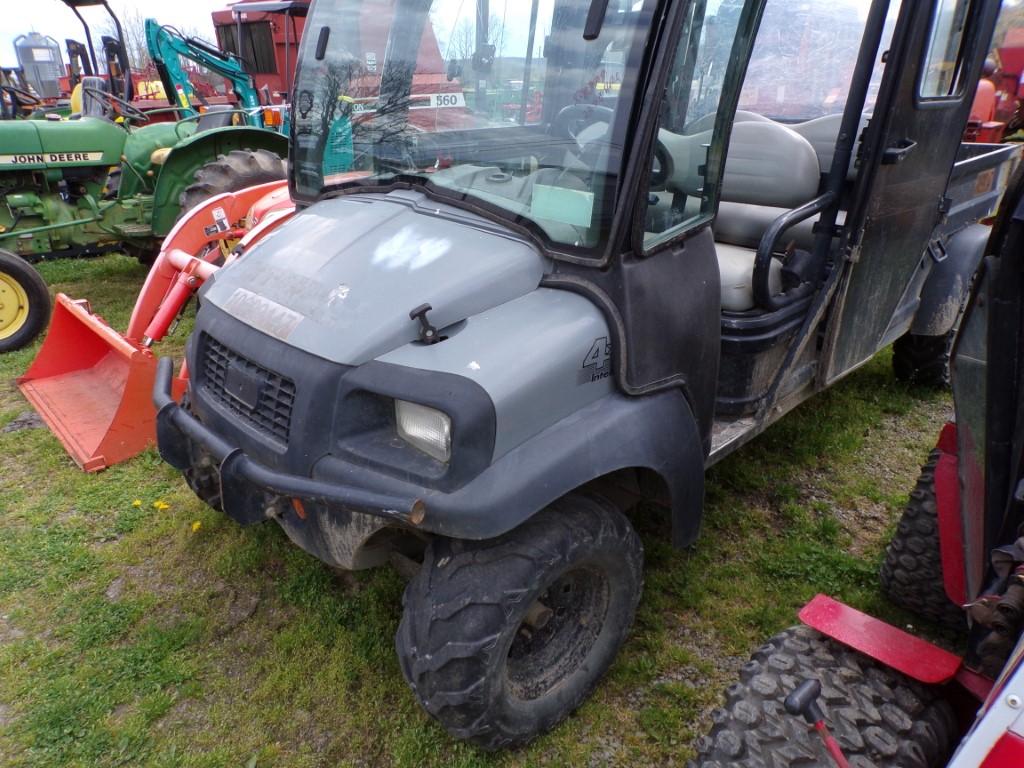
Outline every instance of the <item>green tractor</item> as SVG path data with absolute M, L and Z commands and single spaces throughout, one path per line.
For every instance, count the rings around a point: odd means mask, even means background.
M 209 111 L 201 115 L 190 114 L 176 122 L 149 123 L 154 111 L 143 113 L 131 104 L 129 72 L 120 78 L 85 77 L 82 82 L 82 111 L 68 119 L 0 120 L 0 353 L 28 345 L 47 325 L 51 302 L 44 282 L 28 263 L 51 258 L 95 255 L 119 249 L 148 262 L 183 211 L 216 194 L 284 178 L 288 139 L 277 132 L 252 125 L 233 125 L 238 110 Z M 82 6 L 101 5 L 116 20 L 105 0 L 61 0 L 77 13 Z M 181 107 L 171 106 L 158 111 L 184 112 Z

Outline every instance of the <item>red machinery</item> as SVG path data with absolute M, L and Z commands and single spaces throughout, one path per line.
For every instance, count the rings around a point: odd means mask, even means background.
M 1002 45 L 996 48 L 996 67 L 980 81 L 965 136 L 965 140 L 986 143 L 999 142 L 1024 128 L 1024 28 L 1014 28 L 1007 31 Z
M 218 45 L 222 50 L 237 54 L 243 59 L 259 90 L 268 89 L 274 103 L 286 103 L 294 74 L 298 50 L 310 0 L 241 0 L 226 9 L 212 13 Z

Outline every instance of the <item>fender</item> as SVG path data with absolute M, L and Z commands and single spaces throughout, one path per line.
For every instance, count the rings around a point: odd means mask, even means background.
M 961 230 L 949 238 L 945 246 L 946 258 L 934 264 L 922 290 L 919 305 L 910 330 L 914 335 L 929 336 L 942 336 L 952 330 L 968 293 L 971 279 L 980 264 L 992 229 L 985 225 L 975 224 Z
M 180 212 L 179 197 L 182 191 L 193 182 L 195 172 L 205 164 L 222 154 L 241 149 L 264 149 L 273 152 L 283 158 L 287 157 L 288 142 L 286 137 L 273 131 L 247 126 L 229 126 L 198 132 L 174 146 L 163 164 L 154 190 L 152 227 L 155 236 L 162 237 L 170 232 Z
M 686 398 L 678 388 L 642 397 L 627 397 L 615 392 L 599 399 L 554 424 L 502 456 L 464 485 L 450 492 L 416 486 L 380 476 L 368 468 L 322 461 L 314 474 L 321 480 L 354 482 L 368 488 L 387 488 L 399 493 L 411 493 L 424 500 L 428 513 L 421 529 L 457 538 L 488 539 L 512 530 L 565 494 L 618 470 L 641 467 L 652 470 L 663 480 L 670 495 L 673 545 L 681 547 L 691 544 L 699 533 L 703 507 L 704 483 L 704 455 L 698 425 Z
M 696 420 L 682 391 L 667 390 L 637 399 L 614 393 L 594 401 L 518 446 L 458 487 L 449 491 L 412 481 L 413 472 L 400 473 L 342 455 L 323 456 L 316 464 L 311 475 L 288 474 L 265 466 L 219 436 L 213 429 L 179 406 L 172 396 L 172 360 L 164 359 L 154 382 L 154 401 L 160 410 L 157 430 L 160 453 L 173 467 L 188 467 L 192 446 L 199 446 L 220 463 L 221 483 L 231 485 L 240 513 L 262 499 L 261 510 L 269 497 L 285 496 L 356 510 L 369 515 L 394 519 L 398 509 L 420 509 L 416 530 L 463 539 L 490 539 L 512 530 L 565 494 L 618 470 L 641 467 L 653 470 L 665 483 L 671 496 L 672 544 L 684 547 L 696 539 L 701 521 L 704 485 L 703 452 Z

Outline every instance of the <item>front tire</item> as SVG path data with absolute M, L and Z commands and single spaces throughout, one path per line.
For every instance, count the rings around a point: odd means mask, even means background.
M 403 615 L 395 641 L 402 672 L 423 707 L 454 736 L 490 750 L 521 745 L 560 722 L 583 702 L 613 661 L 633 621 L 642 588 L 642 544 L 627 519 L 606 501 L 589 496 L 570 495 L 555 503 L 518 528 L 492 540 L 478 542 L 437 538 L 428 545 L 422 568 L 405 590 Z
M 40 274 L 23 259 L 8 251 L 0 250 L 0 353 L 18 350 L 32 343 L 47 326 L 52 308 L 52 303 L 48 289 Z
M 819 699 L 828 726 L 852 766 L 859 768 L 934 768 L 945 764 L 958 734 L 956 720 L 949 703 L 929 689 L 880 664 L 803 626 L 783 631 L 754 653 L 751 660 L 741 669 L 740 680 L 728 689 L 724 708 L 714 711 L 712 731 L 697 742 L 698 755 L 688 768 L 780 768 L 784 766 L 834 766 L 817 732 L 801 718 L 786 713 L 783 702 L 786 696 L 807 679 L 820 679 L 823 693 Z

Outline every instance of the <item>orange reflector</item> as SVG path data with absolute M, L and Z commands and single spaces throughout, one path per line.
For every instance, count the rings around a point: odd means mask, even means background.
M 307 518 L 306 512 L 302 500 L 298 498 L 292 498 L 292 505 L 294 510 L 301 520 L 306 520 Z
M 263 109 L 263 116 L 264 126 L 268 128 L 279 127 L 282 125 L 281 111 L 274 109 Z

